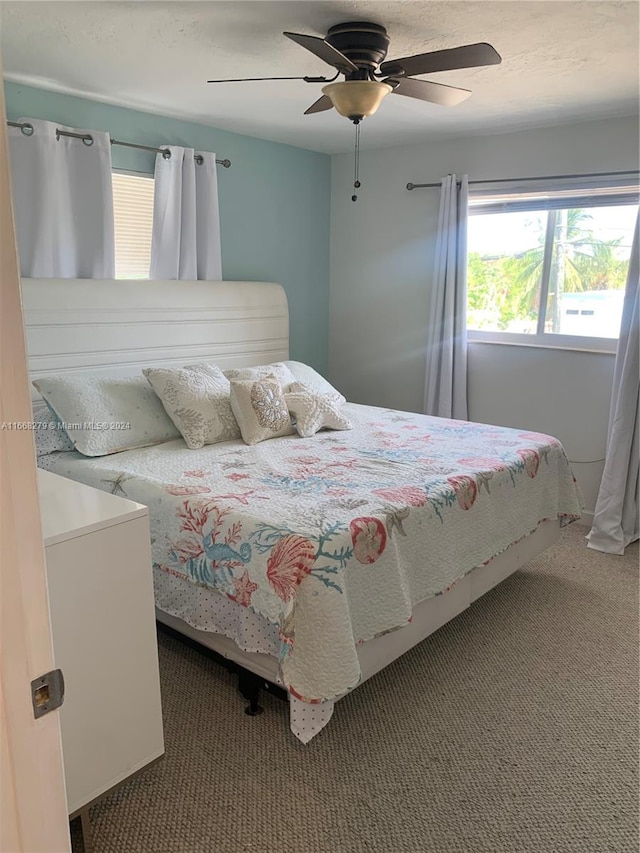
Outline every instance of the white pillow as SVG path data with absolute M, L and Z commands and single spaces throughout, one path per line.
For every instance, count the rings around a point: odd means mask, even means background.
M 265 378 L 270 375 L 275 376 L 280 384 L 283 390 L 288 390 L 290 386 L 296 379 L 292 373 L 284 362 L 235 369 L 227 369 L 223 371 L 224 375 L 229 379 L 252 380 Z
M 346 402 L 345 397 L 335 388 L 320 374 L 307 364 L 296 361 L 285 361 L 283 363 L 293 375 L 296 382 L 302 383 L 315 392 L 322 394 L 332 394 L 339 398 L 342 405 Z
M 36 454 L 38 458 L 51 453 L 73 451 L 74 447 L 72 441 L 61 426 L 59 419 L 46 402 L 42 400 L 42 405 L 33 411 L 34 431 Z
M 229 382 L 218 366 L 210 364 L 200 364 L 177 368 L 149 368 L 142 371 L 161 401 L 167 413 L 182 435 L 189 449 L 198 449 L 206 445 L 240 438 L 240 430 L 231 408 Z
M 295 418 L 295 427 L 300 436 L 308 438 L 324 428 L 340 430 L 352 429 L 354 425 L 342 414 L 341 409 L 344 404 L 340 402 L 334 393 L 322 394 L 314 392 L 312 388 L 302 383 L 294 383 L 291 387 L 291 391 L 285 394 L 285 400 L 289 411 Z
M 54 412 L 77 451 L 87 456 L 102 456 L 125 450 L 149 446 L 178 438 L 179 434 L 167 416 L 157 396 L 142 377 L 92 377 L 71 374 L 34 379 L 33 384 Z
M 253 445 L 265 440 L 282 436 L 290 435 L 294 432 L 282 389 L 276 376 L 272 374 L 260 379 L 231 379 L 231 406 L 245 443 L 249 445 Z

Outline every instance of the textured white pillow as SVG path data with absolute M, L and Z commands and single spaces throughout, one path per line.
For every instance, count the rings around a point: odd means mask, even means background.
M 297 379 L 292 373 L 284 362 L 275 363 L 250 367 L 234 369 L 227 369 L 222 372 L 228 380 L 235 379 L 245 380 L 254 379 L 261 379 L 271 375 L 276 377 L 281 386 L 284 391 L 288 390 L 290 386 Z
M 160 402 L 143 377 L 91 377 L 69 374 L 35 379 L 33 383 L 62 424 L 76 450 L 87 456 L 102 456 L 125 450 L 149 446 L 178 438 L 179 434 L 167 416 Z
M 208 363 L 177 368 L 147 368 L 143 373 L 162 402 L 163 406 L 190 449 L 198 449 L 209 444 L 240 438 L 240 431 L 231 408 L 229 383 L 219 367 Z
M 34 405 L 33 418 L 35 427 L 34 432 L 36 454 L 38 458 L 52 453 L 73 451 L 74 447 L 71 440 L 60 424 L 59 419 L 47 403 L 43 401 L 37 409 Z
M 295 427 L 301 437 L 310 437 L 323 428 L 342 430 L 352 429 L 353 425 L 340 411 L 345 402 L 341 403 L 334 393 L 323 394 L 317 393 L 310 387 L 302 383 L 294 383 L 291 387 L 291 391 L 285 394 L 285 400 L 289 411 L 295 418 Z
M 282 389 L 276 375 L 270 375 L 259 379 L 231 379 L 231 406 L 245 443 L 249 445 L 253 445 L 265 440 L 282 436 L 290 435 L 294 432 Z
M 346 402 L 345 397 L 335 388 L 319 373 L 307 364 L 296 361 L 286 361 L 283 362 L 294 376 L 296 382 L 302 383 L 315 392 L 322 394 L 332 394 L 336 396 L 343 405 Z M 287 391 L 292 390 L 287 387 Z

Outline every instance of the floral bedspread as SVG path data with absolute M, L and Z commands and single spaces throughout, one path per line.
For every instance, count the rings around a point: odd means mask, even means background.
M 324 431 L 311 438 L 286 436 L 249 447 L 237 440 L 190 451 L 182 441 L 90 459 L 75 453 L 63 453 L 49 470 L 148 505 L 150 512 L 154 569 L 211 588 L 262 615 L 279 629 L 281 679 L 293 695 L 309 703 L 335 699 L 356 685 L 360 678 L 357 644 L 407 624 L 418 601 L 441 594 L 475 567 L 482 566 L 548 518 L 572 519 L 580 516 L 583 500 L 559 441 L 537 433 L 349 404 L 344 411 L 355 425 L 351 431 Z

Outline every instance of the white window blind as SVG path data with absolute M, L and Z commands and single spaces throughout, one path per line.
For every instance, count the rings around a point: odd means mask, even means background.
M 113 182 L 115 241 L 115 255 L 116 279 L 149 279 L 153 214 L 154 192 L 154 177 L 114 172 L 112 176 Z

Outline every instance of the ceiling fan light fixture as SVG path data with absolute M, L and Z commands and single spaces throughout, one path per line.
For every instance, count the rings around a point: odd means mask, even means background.
M 372 115 L 376 112 L 384 97 L 392 91 L 392 86 L 382 82 L 357 80 L 332 83 L 322 88 L 322 93 L 328 97 L 339 114 L 352 120 L 358 120 Z

